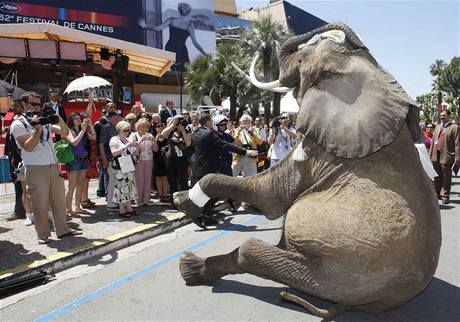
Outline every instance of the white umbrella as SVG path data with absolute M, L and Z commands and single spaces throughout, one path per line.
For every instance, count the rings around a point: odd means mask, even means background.
M 75 91 L 83 91 L 83 90 L 96 88 L 104 86 L 111 86 L 112 84 L 106 80 L 100 77 L 94 76 L 88 76 L 84 76 L 76 79 L 71 82 L 67 87 L 64 92 L 65 93 L 69 93 Z

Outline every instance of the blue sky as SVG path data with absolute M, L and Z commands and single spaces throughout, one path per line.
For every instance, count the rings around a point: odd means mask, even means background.
M 429 71 L 429 66 L 437 59 L 442 59 L 448 63 L 454 56 L 460 56 L 460 28 L 459 24 L 460 10 L 459 0 L 418 1 L 414 0 L 398 1 L 352 1 L 348 0 L 334 1 L 289 0 L 290 3 L 328 22 L 342 22 L 348 25 L 363 38 L 364 42 L 378 62 L 390 71 L 412 97 L 431 91 L 432 77 Z M 269 0 L 236 0 L 236 5 L 239 10 L 266 5 Z

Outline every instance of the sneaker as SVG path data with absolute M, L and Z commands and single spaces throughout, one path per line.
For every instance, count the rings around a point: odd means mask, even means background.
M 441 203 L 444 204 L 449 204 L 450 200 L 447 198 L 444 199 L 443 198 Z
M 29 226 L 33 225 L 34 221 L 34 217 L 33 213 L 26 213 L 26 220 L 25 218 L 24 224 L 25 226 Z

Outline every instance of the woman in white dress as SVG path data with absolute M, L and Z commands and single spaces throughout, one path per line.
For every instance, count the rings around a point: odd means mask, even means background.
M 131 208 L 131 202 L 138 200 L 135 179 L 135 171 L 123 173 L 119 165 L 118 158 L 124 155 L 131 154 L 131 150 L 137 146 L 137 142 L 128 140 L 128 136 L 131 131 L 131 127 L 129 123 L 125 121 L 120 121 L 116 126 L 117 136 L 112 137 L 109 144 L 114 159 L 112 165 L 114 169 L 114 174 L 116 181 L 114 190 L 113 201 L 119 205 L 119 215 L 122 217 L 129 217 L 139 215 Z

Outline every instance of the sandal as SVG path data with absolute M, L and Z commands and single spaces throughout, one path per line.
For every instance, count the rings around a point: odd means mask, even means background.
M 91 215 L 91 213 L 83 209 L 82 210 L 78 210 L 77 212 L 77 209 L 74 213 L 78 214 Z
M 81 203 L 82 208 L 84 208 L 91 209 L 96 208 L 96 203 L 95 203 L 92 201 L 88 199 L 89 200 L 82 200 Z
M 136 216 L 140 215 L 140 214 L 133 210 L 133 211 L 126 213 L 130 216 Z
M 38 239 L 38 244 L 47 244 L 51 241 L 47 238 L 43 239 Z

